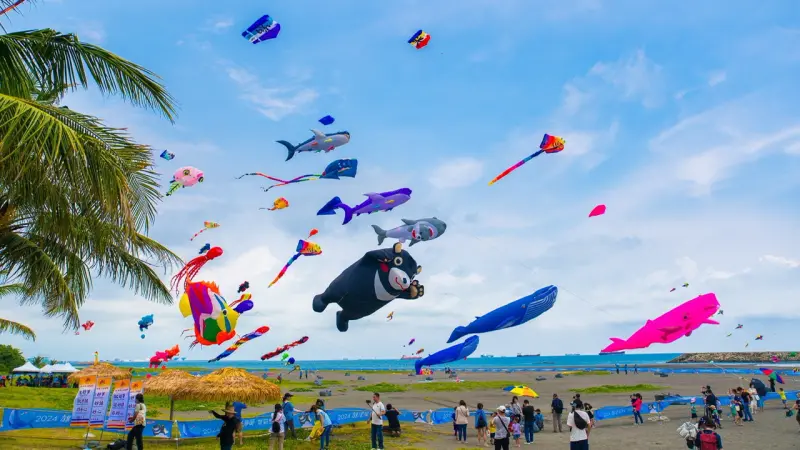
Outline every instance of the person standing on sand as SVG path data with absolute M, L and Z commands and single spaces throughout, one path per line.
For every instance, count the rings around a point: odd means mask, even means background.
M 459 404 L 456 408 L 455 414 L 456 418 L 455 418 L 457 430 L 457 441 L 467 444 L 467 427 L 469 416 L 469 410 L 464 400 L 460 400 Z
M 510 408 L 511 408 L 510 415 L 509 419 L 513 421 L 514 416 L 521 416 L 522 414 L 522 407 L 520 404 L 517 396 L 513 396 L 511 401 Z
M 644 423 L 641 415 L 642 399 L 640 394 L 635 394 L 631 396 L 631 402 L 633 411 L 634 421 L 635 426 Z
M 285 436 L 288 437 L 288 431 L 291 430 L 291 435 L 293 439 L 296 439 L 296 436 L 294 424 L 294 406 L 291 401 L 293 394 L 289 392 L 283 395 L 282 406 L 282 414 L 285 419 Z
M 794 408 L 796 419 L 796 420 L 798 423 L 799 426 L 800 424 L 800 400 L 796 400 L 795 403 Z
M 486 437 L 487 428 L 488 422 L 485 412 L 483 409 L 484 405 L 478 402 L 475 417 L 475 426 L 477 434 L 478 446 L 487 446 Z
M 628 373 L 628 366 L 627 362 L 624 366 L 624 371 L 627 376 Z
M 590 422 L 591 420 L 587 413 L 583 410 L 583 402 L 575 402 L 574 410 L 570 412 L 567 418 L 567 425 L 570 429 L 570 450 L 589 450 L 589 444 L 588 440 L 591 427 Z
M 524 419 L 524 425 L 523 427 L 526 444 L 531 444 L 534 440 L 535 410 L 526 398 L 523 403 L 522 411 L 522 415 Z
M 494 444 L 495 450 L 509 450 L 510 444 L 510 419 L 506 415 L 506 410 L 505 406 L 499 406 L 497 409 L 497 414 L 493 419 L 496 431 L 495 432 Z
M 770 390 L 772 393 L 776 392 L 775 387 L 775 379 L 771 378 L 769 378 Z
M 634 364 L 634 374 L 638 374 L 638 364 Z
M 619 363 L 615 363 L 616 374 L 619 374 L 620 372 Z
M 562 400 L 558 398 L 558 394 L 553 394 L 553 399 L 551 402 L 551 409 L 553 420 L 553 433 L 562 432 L 561 416 L 564 408 Z

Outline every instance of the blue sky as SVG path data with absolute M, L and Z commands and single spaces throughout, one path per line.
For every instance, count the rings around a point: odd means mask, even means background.
M 174 126 L 152 114 L 90 91 L 69 95 L 63 104 L 128 128 L 138 141 L 176 153 L 174 161 L 157 160 L 166 183 L 176 168 L 188 164 L 204 170 L 206 182 L 165 199 L 152 235 L 188 260 L 206 241 L 224 248 L 226 254 L 203 270 L 203 278 L 216 280 L 230 300 L 240 282 L 250 280 L 256 307 L 238 322 L 241 333 L 269 324 L 269 334 L 237 351 L 236 358 L 252 359 L 283 343 L 309 334 L 310 342 L 295 352 L 296 358 L 399 357 L 411 336 L 429 351 L 441 348 L 454 326 L 551 283 L 562 288 L 556 307 L 525 327 L 482 336 L 478 353 L 592 353 L 606 346 L 610 336 L 627 337 L 645 321 L 700 293 L 716 292 L 725 310 L 721 326 L 701 328 L 691 338 L 649 349 L 660 352 L 739 350 L 758 333 L 765 341 L 751 343 L 750 349 L 789 350 L 797 335 L 790 326 L 800 315 L 800 241 L 797 237 L 800 190 L 800 100 L 796 78 L 800 64 L 800 12 L 792 1 L 766 2 L 754 10 L 750 1 L 660 2 L 584 0 L 560 1 L 355 1 L 229 2 L 188 0 L 120 2 L 48 0 L 5 20 L 8 31 L 47 27 L 78 34 L 158 73 L 180 104 L 180 116 Z M 40 336 L 36 343 L 3 337 L 30 355 L 41 353 L 60 359 L 88 359 L 96 349 L 105 358 L 143 359 L 173 344 L 189 345 L 177 335 L 191 324 L 174 307 L 155 305 L 99 279 L 80 317 L 97 323 L 89 333 L 62 334 L 61 321 L 42 319 L 36 309 L 20 309 L 7 299 L 0 314 L 31 324 Z M 448 232 L 436 241 L 414 246 L 411 253 L 424 268 L 419 280 L 427 287 L 424 299 L 396 302 L 372 317 L 353 323 L 347 334 L 336 331 L 333 311 L 314 314 L 309 303 L 341 270 L 377 245 L 371 223 L 388 229 L 402 219 L 434 216 L 448 222 Z M 363 193 L 412 187 L 412 201 L 394 211 L 341 224 L 341 217 L 318 217 L 314 213 L 335 194 L 349 204 L 360 203 Z M 314 182 L 262 192 L 258 179 L 234 180 L 240 173 L 260 171 L 283 178 L 319 171 L 335 158 L 358 158 L 360 171 L 355 179 Z M 328 155 L 300 154 L 287 163 L 278 139 L 301 143 L 326 113 L 337 118 L 327 131 L 350 130 L 352 142 Z M 545 132 L 565 137 L 566 151 L 533 160 L 492 187 L 486 183 L 498 173 L 534 151 Z M 265 288 L 312 226 L 325 254 L 299 260 L 274 288 Z M 279 38 L 252 46 L 239 33 L 265 12 L 283 25 Z M 418 51 L 405 42 L 420 27 L 433 36 L 429 47 Z M 146 340 L 140 340 L 136 320 L 149 312 L 157 316 Z M 258 211 L 279 196 L 287 197 L 291 208 L 277 212 Z M 223 226 L 189 242 L 204 220 L 218 221 Z M 188 359 L 209 359 L 221 348 L 184 350 Z M 588 219 L 588 212 L 599 202 L 609 206 L 606 216 Z M 746 326 L 735 337 L 724 337 L 739 321 Z M 387 324 L 384 316 L 394 309 L 396 318 Z M 691 287 L 667 292 L 687 281 Z

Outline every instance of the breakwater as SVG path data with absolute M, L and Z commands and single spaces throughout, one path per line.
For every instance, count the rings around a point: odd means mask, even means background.
M 682 354 L 668 361 L 668 363 L 707 363 L 710 361 L 717 363 L 773 363 L 773 356 L 783 363 L 800 362 L 800 352 L 724 352 L 702 353 L 688 353 Z

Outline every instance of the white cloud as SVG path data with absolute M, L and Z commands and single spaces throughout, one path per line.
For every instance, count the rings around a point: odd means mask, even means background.
M 312 104 L 319 96 L 318 92 L 311 88 L 288 85 L 277 87 L 267 87 L 262 84 L 263 79 L 244 69 L 237 67 L 228 67 L 226 71 L 228 75 L 239 87 L 242 92 L 241 98 L 251 103 L 263 115 L 274 121 L 278 121 L 290 115 L 297 114 Z
M 106 32 L 102 23 L 93 21 L 89 22 L 82 22 L 78 23 L 76 31 L 77 34 L 82 41 L 98 44 L 102 44 L 105 40 L 106 36 Z
M 710 74 L 708 80 L 708 86 L 713 87 L 726 81 L 727 79 L 727 73 L 724 71 L 717 71 Z
M 441 189 L 456 188 L 468 186 L 479 180 L 483 174 L 483 162 L 474 158 L 468 157 L 456 158 L 443 162 L 438 166 L 432 170 L 428 180 L 434 186 Z
M 592 98 L 591 94 L 582 90 L 573 84 L 572 83 L 568 83 L 563 86 L 564 96 L 561 107 L 563 112 L 568 115 L 573 115 L 579 112 Z
M 648 59 L 643 50 L 637 50 L 633 56 L 610 63 L 598 62 L 590 70 L 588 75 L 598 77 L 617 88 L 626 99 L 640 101 L 643 106 L 650 108 L 657 106 L 661 103 L 664 92 L 664 82 L 661 66 Z
M 780 256 L 770 255 L 765 255 L 760 258 L 760 261 L 772 264 L 779 265 L 790 268 L 796 268 L 800 267 L 800 260 L 792 259 Z
M 230 18 L 222 18 L 214 21 L 211 26 L 214 31 L 222 32 L 234 25 L 234 20 Z

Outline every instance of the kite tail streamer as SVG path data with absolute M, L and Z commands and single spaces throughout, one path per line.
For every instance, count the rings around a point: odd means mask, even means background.
M 203 229 L 194 234 L 190 239 L 190 241 L 192 241 L 200 234 L 207 230 L 209 228 L 203 228 Z
M 270 359 L 274 357 L 283 353 L 289 349 L 307 342 L 309 338 L 305 336 L 300 339 L 289 344 L 279 347 L 275 350 L 271 352 L 265 354 L 261 356 L 261 360 L 265 360 Z
M 274 280 L 270 283 L 268 287 L 270 287 L 280 280 L 286 272 L 293 262 L 295 262 L 301 255 L 301 253 L 296 253 L 287 263 L 281 270 Z
M 0 16 L 5 14 L 13 10 L 25 2 L 27 0 L 17 0 L 15 3 L 0 11 Z
M 490 186 L 503 178 L 515 170 L 535 157 L 539 155 L 544 152 L 544 150 L 540 150 L 520 161 L 507 169 L 500 174 L 488 183 Z
M 208 252 L 189 261 L 171 280 L 171 289 L 178 293 L 182 281 L 183 283 L 183 287 L 185 291 L 190 283 L 191 283 L 194 277 L 202 268 L 207 262 L 220 256 L 223 254 L 223 249 L 219 247 L 212 247 Z
M 267 326 L 262 326 L 252 332 L 240 337 L 237 341 L 219 355 L 216 357 L 208 361 L 209 363 L 218 361 L 227 357 L 233 353 L 242 345 L 247 342 L 251 340 L 260 337 L 271 329 Z

